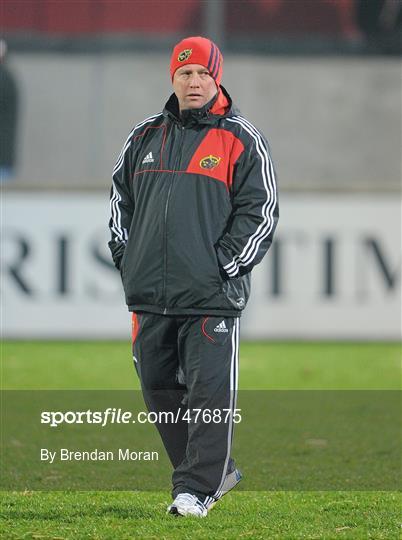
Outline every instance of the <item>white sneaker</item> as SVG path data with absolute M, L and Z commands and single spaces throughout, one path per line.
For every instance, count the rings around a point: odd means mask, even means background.
M 225 495 L 237 485 L 241 481 L 242 477 L 242 473 L 237 468 L 230 473 L 226 475 L 223 485 L 216 498 L 211 498 L 204 503 L 208 511 L 212 509 L 221 497 Z
M 167 509 L 167 513 L 184 516 L 207 517 L 207 509 L 201 501 L 194 495 L 187 493 L 179 493 L 171 505 Z

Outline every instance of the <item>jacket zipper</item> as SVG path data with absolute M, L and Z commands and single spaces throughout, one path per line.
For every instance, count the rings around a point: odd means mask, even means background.
M 167 315 L 167 309 L 166 305 L 167 301 L 166 292 L 167 268 L 167 223 L 168 209 L 170 197 L 173 185 L 174 175 L 175 171 L 177 171 L 180 163 L 182 151 L 182 142 L 185 128 L 181 124 L 180 128 L 180 134 L 178 152 L 176 161 L 171 175 L 171 179 L 166 200 L 165 206 L 164 219 L 164 263 L 163 286 L 163 294 L 164 306 L 163 315 Z

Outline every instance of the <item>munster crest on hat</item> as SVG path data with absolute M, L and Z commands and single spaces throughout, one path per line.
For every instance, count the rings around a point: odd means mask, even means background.
M 181 62 L 185 61 L 186 60 L 190 57 L 192 53 L 192 49 L 186 49 L 182 51 L 181 51 L 178 56 L 178 61 Z
M 210 155 L 201 159 L 200 163 L 200 167 L 206 169 L 212 169 L 218 166 L 222 158 L 211 155 Z

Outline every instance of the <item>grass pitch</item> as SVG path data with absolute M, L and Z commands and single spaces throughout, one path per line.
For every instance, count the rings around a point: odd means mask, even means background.
M 401 529 L 400 508 L 400 492 L 315 491 L 235 492 L 228 494 L 204 520 L 174 518 L 165 514 L 166 505 L 170 502 L 168 485 L 165 492 L 3 492 L 1 511 L 1 538 L 88 539 L 170 538 L 174 539 L 293 538 L 400 538 Z M 240 355 L 240 388 L 245 389 L 372 389 L 384 390 L 400 388 L 401 344 L 286 343 L 243 343 Z M 138 383 L 132 367 L 129 344 L 118 342 L 5 342 L 2 347 L 2 389 L 123 389 L 138 388 Z

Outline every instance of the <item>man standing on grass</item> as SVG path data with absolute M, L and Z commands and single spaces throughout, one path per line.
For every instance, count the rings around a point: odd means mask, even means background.
M 109 243 L 115 265 L 120 270 L 129 311 L 133 314 L 133 357 L 147 407 L 153 412 L 172 411 L 179 420 L 175 423 L 158 423 L 157 427 L 173 466 L 173 503 L 167 508 L 170 514 L 205 517 L 212 505 L 240 481 L 241 475 L 231 456 L 238 381 L 239 318 L 250 294 L 250 272 L 262 259 L 271 244 L 279 213 L 274 169 L 265 138 L 233 105 L 230 96 L 221 84 L 223 57 L 214 42 L 202 37 L 189 37 L 174 46 L 170 64 L 170 73 L 174 91 L 162 111 L 137 124 L 127 138 L 114 169 L 110 203 L 111 211 L 110 227 L 112 239 Z

